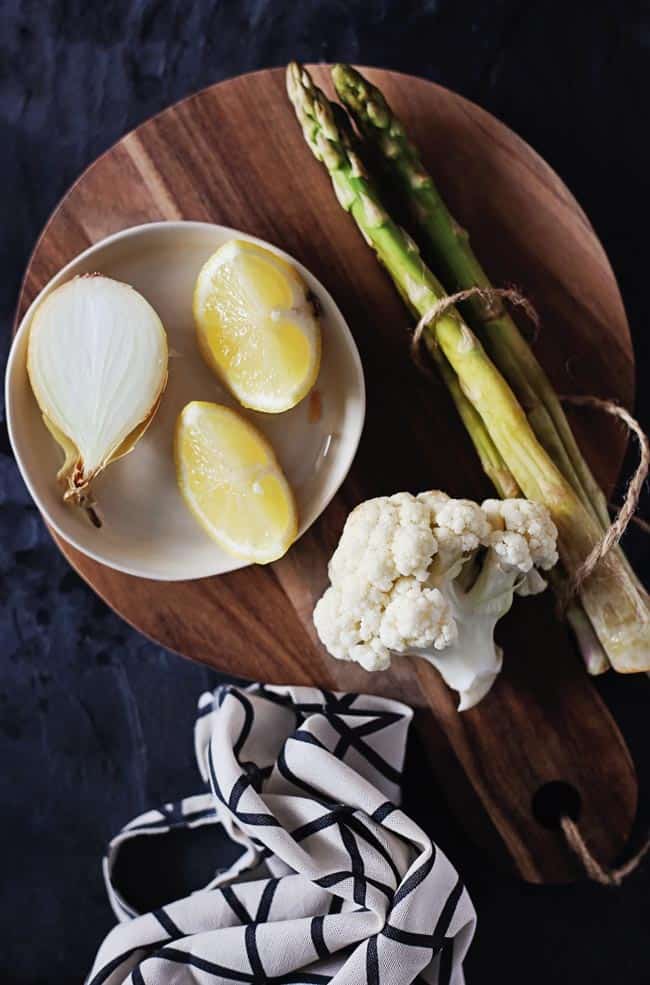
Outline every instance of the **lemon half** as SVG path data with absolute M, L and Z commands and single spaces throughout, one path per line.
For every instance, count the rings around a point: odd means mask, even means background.
M 195 401 L 184 406 L 177 423 L 175 438 L 175 455 L 178 483 L 186 504 L 210 536 L 228 553 L 250 563 L 268 563 L 284 555 L 297 536 L 297 512 L 292 492 L 270 445 L 254 426 L 232 409 L 215 403 Z
M 278 255 L 254 243 L 231 239 L 211 256 L 200 271 L 194 290 L 193 309 L 199 345 L 205 360 L 245 407 L 270 413 L 285 412 L 303 399 L 314 384 L 319 370 L 321 346 L 320 326 L 306 284 L 293 266 Z

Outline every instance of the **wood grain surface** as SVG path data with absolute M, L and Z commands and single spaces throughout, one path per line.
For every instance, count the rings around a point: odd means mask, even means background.
M 60 548 L 79 573 L 127 621 L 164 646 L 234 675 L 271 682 L 291 682 L 388 694 L 413 704 L 439 789 L 432 786 L 432 812 L 437 797 L 446 797 L 492 862 L 511 864 L 527 881 L 566 881 L 580 874 L 558 831 L 542 828 L 531 812 L 532 797 L 544 783 L 561 779 L 575 787 L 581 798 L 580 828 L 598 859 L 609 863 L 623 851 L 635 814 L 637 793 L 634 769 L 621 735 L 575 653 L 566 629 L 554 620 L 552 597 L 521 600 L 504 622 L 499 636 L 506 653 L 504 672 L 479 707 L 458 715 L 452 695 L 426 662 L 397 658 L 389 672 L 373 675 L 329 658 L 315 639 L 311 619 L 312 606 L 326 583 L 326 564 L 349 509 L 364 497 L 406 489 L 443 488 L 451 494 L 478 499 L 491 492 L 444 388 L 422 379 L 408 359 L 408 317 L 397 295 L 332 194 L 328 178 L 305 146 L 284 91 L 283 69 L 246 75 L 208 88 L 145 123 L 104 154 L 77 181 L 54 212 L 35 249 L 24 280 L 17 318 L 59 268 L 82 250 L 112 232 L 149 220 L 196 219 L 229 225 L 271 241 L 300 259 L 322 280 L 344 311 L 360 347 L 368 388 L 367 424 L 355 465 L 342 490 L 319 521 L 280 562 L 202 581 L 165 583 L 136 579 L 98 564 L 59 541 Z M 615 279 L 592 227 L 563 183 L 527 145 L 480 108 L 432 83 L 396 73 L 368 71 L 409 126 L 454 213 L 466 227 L 495 284 L 518 283 L 543 316 L 536 350 L 560 391 L 614 397 L 629 405 L 633 395 L 633 360 L 629 332 Z M 572 411 L 572 421 L 598 477 L 608 489 L 617 477 L 626 440 L 615 424 Z M 327 66 L 317 66 L 315 80 L 330 90 Z

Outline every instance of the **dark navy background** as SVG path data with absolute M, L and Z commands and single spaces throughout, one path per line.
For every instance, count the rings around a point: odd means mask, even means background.
M 650 304 L 647 235 L 650 146 L 647 135 L 650 34 L 648 3 L 559 3 L 542 0 L 378 0 L 196 0 L 120 0 L 0 0 L 0 195 L 3 206 L 0 278 L 3 362 L 6 355 L 20 278 L 37 235 L 60 196 L 88 163 L 130 128 L 177 99 L 216 80 L 289 60 L 348 60 L 420 74 L 454 88 L 499 116 L 540 151 L 574 191 L 605 244 L 623 291 L 637 349 L 639 380 L 638 415 L 650 426 Z M 152 805 L 195 791 L 191 730 L 196 699 L 217 675 L 155 647 L 120 621 L 68 567 L 49 538 L 12 461 L 3 420 L 0 465 L 1 536 L 0 541 L 0 976 L 6 985 L 39 985 L 80 981 L 112 919 L 100 878 L 100 860 L 106 840 L 129 818 Z M 479 930 L 466 967 L 470 983 L 649 983 L 650 863 L 619 891 L 584 885 L 561 888 L 531 888 L 495 872 L 458 831 L 444 804 L 444 791 L 417 780 L 423 759 L 415 744 L 408 755 L 408 806 L 454 859 L 469 884 L 479 912 Z M 642 778 L 641 829 L 648 820 L 650 682 L 609 677 L 599 685 L 625 731 Z M 649 576 L 647 542 L 632 536 L 629 552 Z M 153 880 L 162 867 L 155 853 L 148 861 L 147 893 L 171 891 Z

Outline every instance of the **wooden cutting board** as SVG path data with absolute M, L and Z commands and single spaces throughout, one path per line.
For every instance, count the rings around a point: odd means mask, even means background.
M 268 239 L 304 262 L 332 293 L 348 319 L 362 354 L 368 389 L 367 423 L 357 459 L 345 486 L 319 521 L 279 563 L 194 582 L 164 583 L 137 579 L 97 564 L 59 540 L 59 546 L 76 570 L 129 623 L 164 646 L 231 674 L 254 679 L 376 692 L 405 700 L 419 709 L 417 719 L 438 784 L 431 784 L 431 811 L 444 796 L 492 862 L 509 862 L 527 881 L 567 881 L 580 874 L 558 831 L 543 827 L 532 813 L 533 798 L 545 784 L 560 780 L 573 786 L 581 798 L 580 827 L 592 852 L 603 862 L 612 862 L 625 846 L 636 810 L 636 777 L 625 743 L 590 679 L 584 673 L 565 628 L 555 621 L 551 596 L 519 601 L 501 628 L 506 667 L 494 688 L 479 706 L 459 716 L 453 696 L 426 662 L 398 657 L 391 671 L 373 675 L 329 658 L 316 641 L 311 620 L 312 606 L 326 583 L 326 563 L 340 533 L 347 511 L 364 497 L 407 489 L 442 488 L 454 495 L 480 499 L 491 492 L 444 388 L 420 377 L 408 358 L 409 320 L 396 293 L 334 197 L 328 178 L 306 147 L 285 94 L 283 69 L 254 73 L 210 87 L 163 112 L 123 138 L 84 173 L 55 210 L 34 251 L 23 283 L 18 316 L 63 264 L 108 233 L 151 220 L 211 220 Z M 630 406 L 633 396 L 633 354 L 624 311 L 612 270 L 588 220 L 557 175 L 519 138 L 479 107 L 432 83 L 397 73 L 368 71 L 406 122 L 453 211 L 469 231 L 495 284 L 518 283 L 544 319 L 536 349 L 560 391 L 615 397 Z M 626 441 L 616 425 L 583 412 L 572 416 L 583 447 L 606 489 L 616 480 Z M 331 92 L 327 66 L 314 67 L 316 81 Z

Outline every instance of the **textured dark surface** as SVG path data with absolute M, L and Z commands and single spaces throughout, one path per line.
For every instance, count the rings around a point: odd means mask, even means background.
M 456 89 L 502 118 L 544 155 L 577 195 L 604 242 L 621 285 L 635 340 L 639 378 L 638 414 L 648 427 L 650 416 L 646 223 L 650 152 L 640 108 L 649 81 L 650 11 L 637 3 L 423 2 L 291 2 L 287 0 L 212 2 L 83 3 L 4 0 L 0 5 L 0 166 L 3 213 L 1 303 L 3 360 L 6 353 L 20 276 L 39 230 L 66 187 L 97 154 L 151 113 L 209 82 L 296 57 L 376 64 L 420 74 Z M 0 543 L 0 781 L 2 876 L 0 880 L 1 971 L 3 981 L 22 985 L 81 980 L 112 918 L 102 887 L 99 862 L 106 840 L 134 813 L 195 790 L 191 729 L 196 698 L 217 677 L 146 642 L 104 607 L 67 566 L 54 547 L 15 470 L 3 425 L 0 465 L 1 538 Z M 479 911 L 479 929 L 467 966 L 469 984 L 488 981 L 646 984 L 650 978 L 647 937 L 650 864 L 617 892 L 586 886 L 532 889 L 496 873 L 459 834 L 444 805 L 444 792 L 416 782 L 421 757 L 411 748 L 407 793 L 411 808 L 463 871 Z M 601 686 L 628 739 L 640 772 L 642 824 L 649 819 L 647 730 L 648 682 L 609 677 Z M 647 542 L 631 537 L 630 553 L 648 575 Z M 160 867 L 152 857 L 149 876 Z

